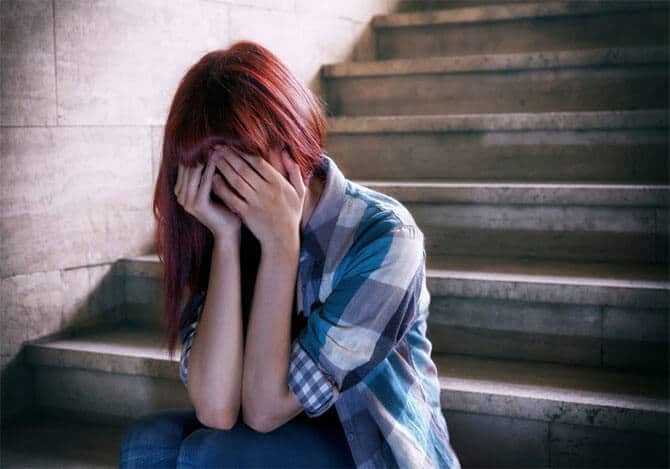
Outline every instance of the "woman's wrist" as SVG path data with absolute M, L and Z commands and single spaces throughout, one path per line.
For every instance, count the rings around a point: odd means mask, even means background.
M 238 230 L 238 232 L 233 234 L 219 235 L 214 235 L 214 249 L 218 251 L 229 251 L 238 252 L 240 247 L 241 241 L 241 234 Z

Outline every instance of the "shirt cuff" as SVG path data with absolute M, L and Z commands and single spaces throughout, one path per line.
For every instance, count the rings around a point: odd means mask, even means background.
M 300 344 L 297 337 L 292 343 L 288 376 L 288 385 L 304 408 L 306 415 L 310 417 L 316 417 L 326 412 L 333 404 L 339 395 L 339 391 L 333 379 L 321 369 L 319 365 L 308 355 Z

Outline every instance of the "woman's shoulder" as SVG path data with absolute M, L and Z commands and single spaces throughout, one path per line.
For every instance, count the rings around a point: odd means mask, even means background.
M 357 231 L 353 241 L 363 242 L 371 237 L 376 237 L 395 232 L 403 232 L 422 237 L 423 233 L 409 209 L 402 203 L 394 197 L 368 186 L 347 179 L 345 193 L 348 203 L 343 204 L 343 210 L 348 210 L 357 214 L 358 222 L 351 224 L 351 215 L 342 217 Z

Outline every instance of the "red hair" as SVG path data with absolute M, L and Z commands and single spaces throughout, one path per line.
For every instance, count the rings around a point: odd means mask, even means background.
M 321 101 L 310 92 L 272 52 L 257 43 L 242 40 L 225 49 L 208 52 L 192 66 L 181 80 L 172 101 L 164 130 L 161 160 L 154 193 L 153 212 L 157 222 L 155 236 L 159 259 L 162 265 L 162 311 L 163 341 L 172 357 L 182 327 L 188 319 L 181 308 L 187 288 L 191 297 L 208 286 L 213 240 L 211 232 L 177 202 L 174 191 L 179 163 L 190 166 L 207 161 L 211 147 L 218 143 L 229 145 L 241 151 L 266 157 L 271 149 L 284 147 L 299 167 L 305 181 L 312 173 L 324 179 L 321 165 L 326 133 L 324 112 Z M 243 224 L 241 249 L 243 306 L 248 315 L 257 266 L 247 265 L 258 260 L 259 246 Z

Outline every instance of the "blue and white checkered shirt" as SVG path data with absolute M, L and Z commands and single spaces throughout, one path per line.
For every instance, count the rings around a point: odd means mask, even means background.
M 348 439 L 357 468 L 460 468 L 460 462 L 450 443 L 448 428 L 440 406 L 440 387 L 436 367 L 431 358 L 432 344 L 426 336 L 430 294 L 426 287 L 424 235 L 407 209 L 393 198 L 347 179 L 329 156 L 324 153 L 321 168 L 326 171 L 327 178 L 321 197 L 302 234 L 297 293 L 298 314 L 306 315 L 306 325 L 292 341 L 288 375 L 289 386 L 310 418 L 320 416 L 334 405 Z M 181 330 L 182 353 L 180 363 L 180 373 L 183 384 L 187 384 L 188 356 L 206 293 L 199 291 L 184 309 L 197 310 L 195 320 Z

